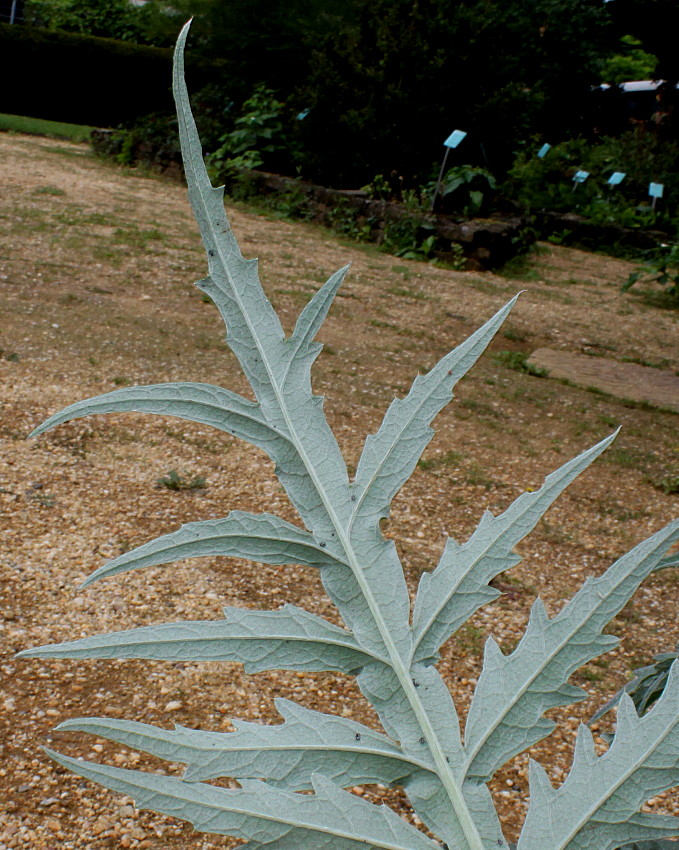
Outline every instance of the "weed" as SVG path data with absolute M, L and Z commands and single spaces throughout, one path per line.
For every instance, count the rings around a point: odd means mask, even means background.
M 668 475 L 657 481 L 655 486 L 667 495 L 675 494 L 679 493 L 679 475 Z
M 504 365 L 513 370 L 537 377 L 547 377 L 549 373 L 547 369 L 538 366 L 530 362 L 529 357 L 526 353 L 517 351 L 495 351 L 492 356 L 496 363 Z
M 429 471 L 438 469 L 444 467 L 457 467 L 465 456 L 462 452 L 450 450 L 442 454 L 429 458 L 421 458 L 417 464 L 418 468 Z
M 39 187 L 34 190 L 34 194 L 43 194 L 55 196 L 62 196 L 66 194 L 65 190 L 60 188 L 49 185 L 45 186 Z
M 510 325 L 502 331 L 502 335 L 507 339 L 511 341 L 518 342 L 525 342 L 527 338 L 527 334 L 525 332 L 521 331 Z
M 185 477 L 181 475 L 175 470 L 171 470 L 167 475 L 161 477 L 156 480 L 156 487 L 176 491 L 203 489 L 206 487 L 206 479 L 202 476 L 196 476 L 192 478 Z
M 422 292 L 409 287 L 405 287 L 391 286 L 386 291 L 390 294 L 401 297 L 405 297 L 417 300 L 427 300 L 428 296 Z

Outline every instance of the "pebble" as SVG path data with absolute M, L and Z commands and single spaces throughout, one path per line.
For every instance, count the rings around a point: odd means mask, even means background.
M 183 706 L 183 703 L 175 700 L 176 701 L 170 701 L 165 705 L 164 710 L 166 712 L 172 712 L 180 710 Z

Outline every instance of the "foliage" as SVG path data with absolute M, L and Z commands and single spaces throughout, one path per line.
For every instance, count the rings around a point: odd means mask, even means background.
M 117 768 L 50 753 L 64 767 L 134 798 L 139 805 L 191 821 L 200 830 L 252 839 L 251 848 L 433 850 L 439 846 L 385 806 L 376 806 L 341 789 L 369 782 L 403 786 L 418 817 L 446 845 L 464 850 L 487 850 L 507 845 L 486 782 L 510 759 L 550 734 L 556 725 L 543 714 L 549 709 L 582 700 L 587 694 L 567 681 L 579 667 L 619 643 L 602 629 L 620 611 L 648 574 L 667 565 L 666 551 L 679 539 L 678 520 L 622 556 L 602 576 L 588 581 L 553 619 L 538 598 L 521 642 L 506 656 L 491 637 L 486 643 L 484 665 L 468 711 L 463 744 L 453 699 L 437 668 L 440 647 L 481 607 L 501 595 L 488 582 L 521 560 L 514 550 L 566 486 L 595 460 L 615 438 L 613 434 L 549 475 L 540 489 L 523 493 L 499 516 L 487 512 L 466 544 L 448 538 L 437 566 L 421 577 L 413 610 L 396 546 L 380 530 L 393 498 L 411 474 L 433 433 L 429 423 L 449 401 L 454 386 L 484 352 L 517 299 L 513 300 L 412 385 L 407 397 L 393 401 L 376 433 L 368 437 L 352 482 L 309 375 L 321 348 L 314 340 L 348 269 L 334 273 L 307 304 L 288 339 L 261 286 L 255 263 L 243 259 L 224 213 L 222 192 L 210 185 L 182 74 L 183 31 L 176 51 L 175 86 L 189 194 L 207 249 L 209 275 L 197 285 L 216 303 L 229 330 L 227 340 L 251 384 L 256 402 L 211 384 L 179 383 L 121 389 L 71 406 L 49 418 L 34 434 L 88 414 L 128 411 L 173 415 L 216 427 L 261 447 L 275 463 L 276 473 L 307 530 L 275 516 L 235 511 L 222 519 L 192 523 L 113 559 L 93 573 L 88 582 L 131 570 L 209 554 L 243 558 L 270 564 L 294 563 L 316 568 L 345 625 L 341 627 L 291 604 L 273 612 L 227 607 L 224 619 L 148 626 L 24 651 L 23 657 L 239 661 L 249 673 L 278 668 L 307 671 L 332 670 L 351 675 L 377 712 L 385 733 L 281 699 L 275 702 L 284 722 L 273 726 L 237 722 L 235 733 L 216 733 L 178 727 L 172 730 L 106 717 L 67 720 L 59 729 L 83 730 L 188 766 L 184 778 Z M 518 850 L 575 850 L 679 834 L 679 821 L 638 812 L 647 798 L 679 783 L 679 665 L 673 667 L 663 696 L 641 720 L 628 697 L 621 699 L 616 736 L 606 756 L 598 757 L 586 726 L 579 730 L 571 772 L 559 790 L 553 788 L 543 768 L 533 761 L 530 772 L 530 802 Z M 211 786 L 208 780 L 225 776 L 238 780 L 239 788 Z
M 264 166 L 268 170 L 275 168 L 271 156 L 288 148 L 282 117 L 283 104 L 277 100 L 272 90 L 260 84 L 243 105 L 241 113 L 235 120 L 231 131 L 222 135 L 219 140 L 220 146 L 210 157 L 209 162 L 218 180 L 230 179 L 244 171 Z
M 502 364 L 515 371 L 521 372 L 538 377 L 546 377 L 548 374 L 548 370 L 529 362 L 529 357 L 525 352 L 515 351 L 495 351 L 492 358 L 497 362 Z
M 677 53 L 674 27 L 668 24 L 676 13 L 676 0 L 615 0 L 610 9 L 614 31 L 620 36 L 630 34 L 639 40 L 645 51 L 657 58 L 658 62 L 653 77 L 676 82 L 679 78 L 679 61 Z
M 577 212 L 600 224 L 617 224 L 631 228 L 664 227 L 675 231 L 679 224 L 674 207 L 661 201 L 656 211 L 652 210 L 648 193 L 649 182 L 664 183 L 666 197 L 673 197 L 679 190 L 679 144 L 664 141 L 642 126 L 617 137 L 604 137 L 594 144 L 581 137 L 554 145 L 544 158 L 534 155 L 539 145 L 536 140 L 517 155 L 503 190 L 526 210 L 544 209 L 565 212 Z M 622 171 L 626 175 L 620 186 L 610 187 L 606 181 L 614 171 Z M 578 169 L 591 173 L 586 182 L 575 187 L 572 178 Z
M 668 295 L 679 300 L 679 243 L 664 244 L 648 252 L 646 261 L 642 267 L 629 275 L 627 280 L 622 287 L 623 292 L 627 291 L 638 282 L 647 283 L 656 283 L 664 287 Z
M 614 697 L 597 711 L 589 721 L 589 725 L 596 723 L 619 703 L 625 693 L 631 697 L 638 715 L 642 716 L 653 706 L 665 691 L 672 666 L 679 657 L 679 644 L 676 651 L 662 653 L 655 655 L 653 663 L 635 670 L 633 678 L 622 688 L 616 693 Z
M 666 475 L 657 482 L 656 486 L 660 489 L 667 495 L 675 494 L 679 493 L 679 475 Z
M 24 7 L 24 19 L 27 24 L 52 30 L 60 30 L 100 37 L 145 43 L 141 10 L 126 0 L 27 0 Z
M 174 491 L 204 489 L 206 485 L 206 479 L 202 476 L 195 476 L 191 478 L 181 475 L 175 470 L 171 470 L 168 474 L 157 479 L 156 486 L 165 488 Z
M 11 80 L 11 85 L 3 85 L 2 110 L 7 113 L 63 122 L 101 127 L 113 126 L 166 107 L 169 113 L 171 99 L 165 82 L 171 67 L 171 52 L 167 50 L 69 32 L 44 30 L 27 26 L 12 26 L 0 23 L 0 79 Z M 194 82 L 198 83 L 203 71 L 194 68 Z M 150 99 L 150 91 L 157 93 L 155 102 Z
M 603 64 L 601 77 L 602 81 L 611 84 L 619 84 L 627 81 L 656 79 L 655 70 L 657 63 L 657 58 L 641 49 L 641 42 L 632 36 L 626 35 L 620 39 L 621 52 L 612 56 Z
M 457 4 L 447 0 L 353 0 L 351 15 L 325 15 L 325 31 L 313 38 L 308 75 L 296 94 L 312 110 L 299 129 L 306 156 L 300 163 L 305 177 L 324 184 L 364 185 L 374 174 L 402 174 L 407 188 L 430 178 L 432 163 L 441 162 L 443 140 L 452 131 L 451 121 L 470 132 L 460 149 L 471 164 L 484 163 L 481 142 L 494 172 L 504 172 L 513 150 L 532 133 L 545 133 L 557 139 L 582 130 L 583 107 L 592 85 L 599 84 L 602 61 L 614 48 L 608 33 L 609 13 L 604 3 L 576 0 L 490 0 Z
M 432 233 L 433 225 L 425 221 L 421 216 L 406 215 L 395 219 L 386 220 L 382 238 L 381 247 L 387 252 L 404 259 L 414 259 L 427 260 L 432 259 L 436 243 L 436 235 Z
M 436 192 L 442 199 L 442 209 L 446 212 L 455 211 L 469 217 L 478 215 L 483 207 L 487 208 L 490 199 L 497 186 L 494 176 L 485 169 L 476 166 L 460 165 L 448 170 L 442 180 L 437 192 L 437 181 L 430 182 L 423 193 L 432 200 Z

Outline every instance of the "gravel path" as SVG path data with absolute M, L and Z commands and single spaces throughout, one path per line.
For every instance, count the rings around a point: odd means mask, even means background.
M 225 348 L 219 317 L 190 284 L 204 274 L 204 257 L 182 187 L 101 164 L 79 145 L 0 134 L 0 285 L 1 311 L 0 503 L 2 507 L 2 741 L 0 849 L 141 848 L 193 850 L 236 846 L 232 839 L 200 835 L 181 822 L 134 809 L 133 802 L 66 774 L 41 752 L 41 744 L 87 759 L 181 775 L 182 765 L 166 765 L 84 734 L 52 731 L 63 719 L 92 714 L 229 731 L 231 717 L 279 723 L 272 701 L 277 694 L 377 726 L 376 718 L 348 676 L 275 673 L 245 677 L 238 665 L 15 660 L 14 652 L 44 643 L 163 621 L 220 618 L 223 604 L 271 609 L 289 601 L 337 622 L 314 572 L 212 558 L 122 575 L 79 591 L 80 582 L 105 560 L 188 521 L 223 516 L 229 509 L 266 510 L 296 519 L 263 454 L 226 436 L 179 420 L 125 415 L 78 420 L 35 440 L 24 439 L 43 418 L 70 402 L 129 384 L 196 379 L 247 392 L 234 359 Z M 677 415 L 511 370 L 500 351 L 528 353 L 540 347 L 679 368 L 678 312 L 655 307 L 651 295 L 618 293 L 632 266 L 620 260 L 544 245 L 516 278 L 447 271 L 381 254 L 374 248 L 347 244 L 315 227 L 272 220 L 238 207 L 230 213 L 245 256 L 259 256 L 265 285 L 289 330 L 299 310 L 327 276 L 350 259 L 353 269 L 320 337 L 328 345 L 315 370 L 315 389 L 327 396 L 326 410 L 350 464 L 355 464 L 365 435 L 376 429 L 390 400 L 520 289 L 526 290 L 503 332 L 437 421 L 438 432 L 412 479 L 398 496 L 386 532 L 396 539 L 413 594 L 422 571 L 435 565 L 446 533 L 464 541 L 487 508 L 496 513 L 562 463 L 622 425 L 615 447 L 574 485 L 520 547 L 521 564 L 500 578 L 501 599 L 480 611 L 444 649 L 441 667 L 463 715 L 480 670 L 484 637 L 491 632 L 505 649 L 515 646 L 537 592 L 554 614 L 584 580 L 679 514 L 677 496 L 664 493 L 657 483 L 678 473 Z M 572 679 L 592 696 L 580 705 L 550 712 L 559 730 L 531 751 L 560 783 L 568 769 L 575 727 L 626 680 L 628 670 L 678 642 L 679 576 L 668 571 L 651 578 L 611 626 L 623 643 Z M 514 838 L 525 808 L 527 755 L 522 755 L 492 782 L 510 838 Z M 204 476 L 206 487 L 173 491 L 156 483 L 173 469 L 188 483 Z M 367 786 L 353 790 L 371 799 L 385 798 L 411 818 L 400 793 Z M 679 812 L 677 793 L 653 801 L 647 810 Z

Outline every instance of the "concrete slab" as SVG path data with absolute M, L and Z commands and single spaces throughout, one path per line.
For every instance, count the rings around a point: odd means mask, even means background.
M 633 363 L 621 362 L 601 357 L 596 357 L 559 350 L 540 348 L 531 354 L 528 362 L 542 368 L 547 369 L 550 377 L 566 379 L 579 386 L 596 388 L 617 397 L 651 404 L 655 406 L 670 408 L 679 412 L 679 376 L 672 371 L 643 366 Z

